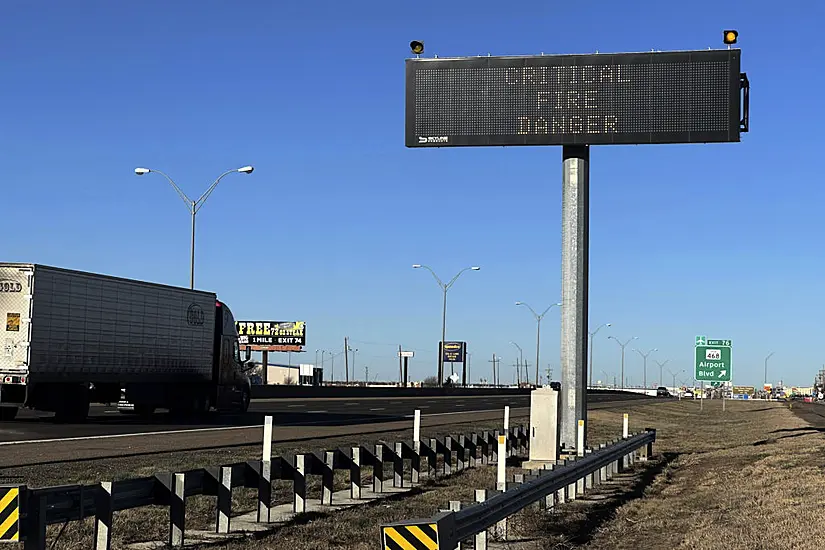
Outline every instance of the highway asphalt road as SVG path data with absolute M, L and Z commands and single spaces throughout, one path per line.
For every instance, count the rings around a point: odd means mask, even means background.
M 103 456 L 118 456 L 249 445 L 259 443 L 265 415 L 272 415 L 274 423 L 273 438 L 279 441 L 295 441 L 344 435 L 407 429 L 416 408 L 422 410 L 423 425 L 438 425 L 496 419 L 501 416 L 505 404 L 511 406 L 511 417 L 529 415 L 529 395 L 515 396 L 495 396 L 396 398 L 277 399 L 253 401 L 248 413 L 227 415 L 209 414 L 197 420 L 174 419 L 167 414 L 159 413 L 148 419 L 120 414 L 115 407 L 94 407 L 88 421 L 83 424 L 55 424 L 48 415 L 22 411 L 17 421 L 0 423 L 0 467 L 67 460 L 85 460 Z M 589 408 L 603 408 L 637 395 L 589 395 Z

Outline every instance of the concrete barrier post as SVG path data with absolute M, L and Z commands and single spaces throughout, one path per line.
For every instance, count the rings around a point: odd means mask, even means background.
M 351 448 L 350 482 L 351 490 L 351 498 L 358 501 L 361 497 L 361 470 L 360 451 L 360 447 L 356 446 Z
M 474 550 L 487 550 L 487 530 L 483 530 L 474 536 Z M 485 502 L 487 495 L 487 491 L 484 489 L 475 490 L 475 502 L 478 503 Z
M 294 494 L 293 505 L 293 512 L 297 514 L 306 512 L 306 456 L 302 454 L 297 454 L 294 459 L 294 469 L 293 490 Z
M 110 550 L 111 546 L 111 531 L 113 511 L 112 486 L 112 482 L 100 482 L 100 490 L 97 495 L 95 506 L 96 510 L 95 516 L 95 550 Z
M 376 444 L 374 453 L 375 457 L 375 463 L 373 466 L 373 493 L 383 493 L 383 482 L 384 448 L 383 444 Z
M 170 497 L 170 523 L 169 546 L 175 548 L 181 548 L 184 544 L 185 520 L 185 474 L 181 473 L 175 473 L 173 479 L 172 489 Z
M 325 469 L 323 470 L 322 483 L 322 488 L 321 505 L 332 505 L 332 502 L 334 490 L 334 477 L 335 455 L 335 451 L 325 451 L 324 456 Z
M 260 466 L 260 472 L 258 488 L 258 501 L 257 522 L 270 522 L 271 493 L 272 484 L 271 477 L 271 460 L 262 460 Z
M 225 534 L 229 533 L 230 527 L 232 486 L 231 488 L 232 468 L 228 466 L 221 466 L 219 470 L 216 521 L 216 532 L 220 534 Z
M 497 490 L 504 491 L 506 490 L 506 436 L 502 435 L 498 435 L 498 456 L 499 458 L 497 464 Z
M 509 430 L 510 416 L 510 407 L 505 405 L 504 410 L 504 432 L 507 437 L 508 442 L 507 446 L 508 448 L 506 456 L 510 456 L 509 436 L 510 432 Z
M 459 501 L 449 501 L 449 510 L 453 512 L 457 512 L 461 510 L 461 502 Z M 455 550 L 462 550 L 463 546 L 461 542 L 459 541 L 455 548 Z
M 393 487 L 403 487 L 403 471 L 404 467 L 403 450 L 404 444 L 400 442 L 396 442 L 394 448 L 395 455 L 393 458 L 393 470 L 394 474 L 393 479 Z

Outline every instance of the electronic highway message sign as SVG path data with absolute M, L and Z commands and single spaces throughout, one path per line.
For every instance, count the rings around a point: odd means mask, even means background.
M 406 121 L 405 142 L 408 147 L 688 143 L 739 142 L 741 131 L 747 131 L 747 79 L 740 71 L 740 49 L 695 51 L 573 55 L 415 59 L 406 59 Z M 744 109 L 740 102 L 740 94 L 744 99 Z

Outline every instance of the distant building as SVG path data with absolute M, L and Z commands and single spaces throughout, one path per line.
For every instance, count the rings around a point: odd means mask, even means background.
M 267 364 L 267 374 L 266 379 L 268 385 L 302 385 L 317 386 L 323 384 L 323 369 L 314 365 L 308 364 L 295 365 L 273 364 Z M 255 372 L 259 378 L 259 383 L 263 383 L 262 365 L 256 362 Z

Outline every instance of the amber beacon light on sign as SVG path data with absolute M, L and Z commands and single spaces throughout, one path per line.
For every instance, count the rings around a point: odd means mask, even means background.
M 728 45 L 732 45 L 738 42 L 738 31 L 734 30 L 724 30 L 723 33 L 723 40 L 724 44 Z

